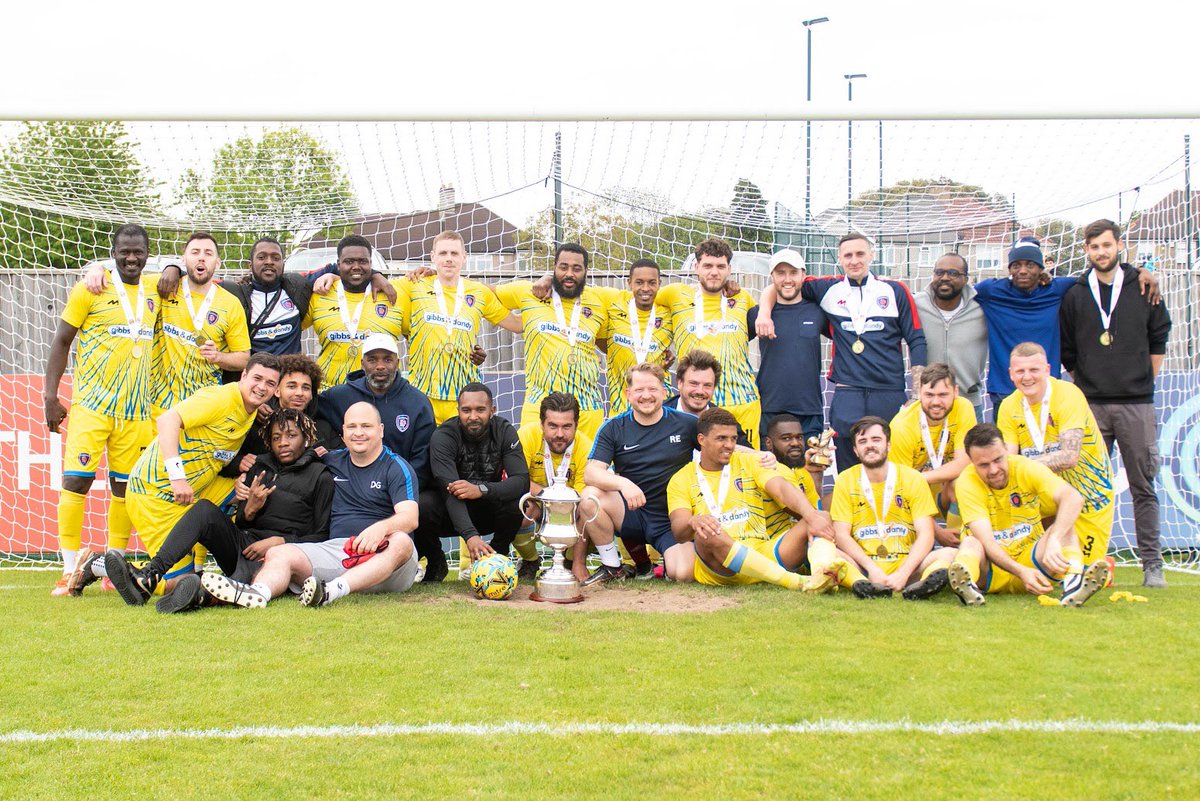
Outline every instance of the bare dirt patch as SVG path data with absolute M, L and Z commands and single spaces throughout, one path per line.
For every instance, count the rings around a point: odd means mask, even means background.
M 618 611 L 652 613 L 707 613 L 739 606 L 739 600 L 717 589 L 676 585 L 666 586 L 664 582 L 655 581 L 651 587 L 629 585 L 589 587 L 582 588 L 584 599 L 581 603 L 565 604 L 538 602 L 529 599 L 534 587 L 528 585 L 518 586 L 511 598 L 501 602 L 479 600 L 472 594 L 466 584 L 447 585 L 447 594 L 437 599 L 520 609 L 573 612 Z

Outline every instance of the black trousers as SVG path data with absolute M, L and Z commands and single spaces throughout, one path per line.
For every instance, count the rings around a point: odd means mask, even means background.
M 419 524 L 414 540 L 419 556 L 432 560 L 444 558 L 440 538 L 458 536 L 447 509 L 444 490 L 432 488 L 421 491 L 419 498 Z M 515 501 L 501 502 L 485 498 L 465 502 L 471 521 L 482 535 L 493 534 L 491 546 L 496 552 L 506 555 L 524 519 Z
M 263 562 L 248 560 L 242 555 L 242 551 L 256 540 L 239 528 L 209 500 L 200 500 L 191 507 L 174 527 L 157 553 L 150 561 L 149 568 L 161 576 L 165 574 L 175 563 L 184 558 L 198 544 L 209 550 L 224 574 L 239 581 L 250 581 Z

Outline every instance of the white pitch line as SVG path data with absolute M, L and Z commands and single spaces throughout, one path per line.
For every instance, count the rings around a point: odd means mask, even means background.
M 263 726 L 242 726 L 225 729 L 166 729 L 103 730 L 71 729 L 43 732 L 17 730 L 0 734 L 0 744 L 20 744 L 40 742 L 126 742 L 187 739 L 198 740 L 334 738 L 386 738 L 416 736 L 446 736 L 486 737 L 521 735 L 641 735 L 661 737 L 688 735 L 753 737 L 760 736 L 826 734 L 916 733 L 943 736 L 965 736 L 995 733 L 1041 733 L 1128 734 L 1141 733 L 1200 734 L 1200 723 L 1186 722 L 1093 720 L 1077 719 L 1055 720 L 1011 720 L 953 721 L 923 723 L 908 721 L 858 721 L 824 720 L 786 724 L 747 723 L 702 725 L 662 723 L 568 723 L 562 724 L 519 722 L 495 724 L 462 724 L 450 723 L 307 726 L 285 727 Z

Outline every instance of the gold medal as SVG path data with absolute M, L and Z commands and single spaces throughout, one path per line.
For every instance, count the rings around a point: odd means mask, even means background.
M 855 354 L 859 354 L 863 353 L 865 349 L 865 345 L 861 339 L 856 339 L 852 345 L 851 349 Z
M 880 541 L 876 548 L 876 555 L 881 558 L 885 558 L 889 555 L 889 551 L 883 541 Z
M 568 352 L 567 359 L 568 364 L 573 366 L 577 364 L 582 358 L 580 353 L 575 349 L 573 348 Z
M 350 344 L 347 349 L 347 352 L 350 357 L 355 357 L 358 353 L 358 346 L 355 344 Z
M 1099 339 L 1100 343 L 1104 346 L 1109 346 L 1113 343 L 1113 338 L 1109 331 L 1105 330 L 1100 336 Z
M 207 340 L 206 336 L 201 332 L 197 332 L 195 335 L 195 342 L 198 347 L 203 347 Z
M 134 344 L 131 351 L 132 357 L 135 359 L 140 359 L 143 353 L 142 348 L 140 344 Z
M 449 342 L 444 343 L 441 349 L 443 353 L 448 356 L 452 356 L 456 349 L 453 342 Z

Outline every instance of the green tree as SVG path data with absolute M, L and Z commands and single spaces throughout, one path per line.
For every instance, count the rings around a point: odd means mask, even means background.
M 73 270 L 90 260 L 107 256 L 111 248 L 111 231 L 123 222 L 151 223 L 160 217 L 160 202 L 156 186 L 137 159 L 136 148 L 122 123 L 110 121 L 47 121 L 24 123 L 16 135 L 0 149 L 0 265 L 7 268 L 53 267 Z
M 299 127 L 265 132 L 261 138 L 242 137 L 218 149 L 209 171 L 187 170 L 179 181 L 179 205 L 195 226 L 222 232 L 222 258 L 228 265 L 248 259 L 251 243 L 263 234 L 277 237 L 286 248 L 320 230 L 336 238 L 360 209 L 347 174 L 336 153 Z
M 874 208 L 879 205 L 887 207 L 902 203 L 906 195 L 920 195 L 947 199 L 968 197 L 980 203 L 999 209 L 1011 209 L 1011 204 L 1008 198 L 1000 194 L 990 194 L 981 187 L 962 183 L 945 176 L 934 179 L 923 179 L 903 180 L 881 190 L 875 190 L 859 194 L 850 204 L 855 207 L 867 207 Z
M 1055 258 L 1056 264 L 1055 269 L 1056 275 L 1065 275 L 1083 270 L 1086 266 L 1086 258 L 1082 251 L 1082 229 L 1069 220 L 1052 218 L 1038 219 L 1032 227 L 1033 235 L 1040 240 L 1044 256 Z

